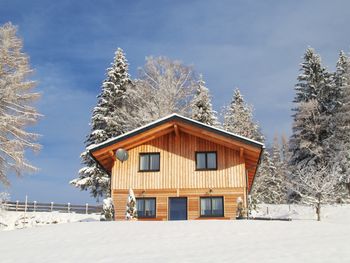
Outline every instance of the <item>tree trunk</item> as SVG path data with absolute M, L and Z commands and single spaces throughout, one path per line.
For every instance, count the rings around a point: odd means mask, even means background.
M 350 183 L 346 183 L 346 186 L 348 190 L 349 196 L 350 194 Z
M 318 201 L 316 205 L 317 221 L 321 221 L 321 195 L 318 196 Z

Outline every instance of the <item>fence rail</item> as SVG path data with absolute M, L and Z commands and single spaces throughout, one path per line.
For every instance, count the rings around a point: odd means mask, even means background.
M 47 203 L 37 203 L 36 201 L 32 202 L 21 202 L 17 201 L 15 202 L 6 202 L 2 204 L 5 210 L 12 211 L 25 212 L 23 211 L 30 212 L 51 212 L 55 211 L 69 213 L 91 214 L 96 213 L 102 213 L 102 206 L 94 206 L 87 203 L 84 205 L 73 205 L 69 203 L 65 204 L 53 203 L 55 202 Z

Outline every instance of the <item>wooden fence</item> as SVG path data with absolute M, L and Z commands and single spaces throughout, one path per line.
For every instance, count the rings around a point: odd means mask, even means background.
M 69 203 L 65 204 L 53 203 L 55 202 L 47 203 L 37 203 L 36 201 L 32 202 L 21 202 L 18 201 L 14 202 L 6 202 L 2 204 L 5 210 L 11 211 L 26 212 L 53 212 L 55 211 L 69 213 L 76 213 L 85 214 L 102 213 L 102 206 L 94 206 L 87 203 L 84 205 L 73 205 Z

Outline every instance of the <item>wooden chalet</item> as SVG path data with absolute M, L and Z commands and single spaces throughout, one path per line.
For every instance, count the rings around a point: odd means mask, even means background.
M 247 195 L 251 189 L 264 144 L 202 123 L 176 114 L 166 117 L 97 145 L 93 146 L 88 149 L 91 155 L 111 176 L 111 192 L 114 203 L 116 220 L 124 220 L 128 193 L 128 189 L 132 188 L 136 196 L 139 220 L 173 220 L 216 219 L 236 219 L 237 198 L 241 198 L 246 206 Z M 122 162 L 115 158 L 115 151 L 122 148 L 128 152 L 129 157 L 126 161 Z

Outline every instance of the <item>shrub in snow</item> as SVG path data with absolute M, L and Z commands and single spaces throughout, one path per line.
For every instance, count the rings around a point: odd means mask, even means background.
M 126 220 L 137 220 L 137 214 L 136 199 L 134 193 L 132 189 L 129 189 L 128 199 L 127 202 L 126 210 L 126 214 L 125 216 Z
M 250 195 L 248 197 L 248 215 L 251 216 L 257 211 L 257 205 L 258 201 L 254 196 Z
M 6 192 L 0 192 L 0 204 L 6 202 L 10 200 L 10 194 Z
M 9 193 L 5 192 L 0 192 L 0 213 L 3 208 L 4 210 L 4 203 L 10 200 L 10 196 Z
M 112 198 L 107 198 L 103 200 L 103 209 L 101 219 L 101 221 L 113 221 L 114 219 L 114 207 Z
M 243 199 L 240 197 L 238 197 L 237 200 L 237 205 L 236 218 L 240 219 L 244 217 L 245 215 L 245 211 L 243 203 Z

